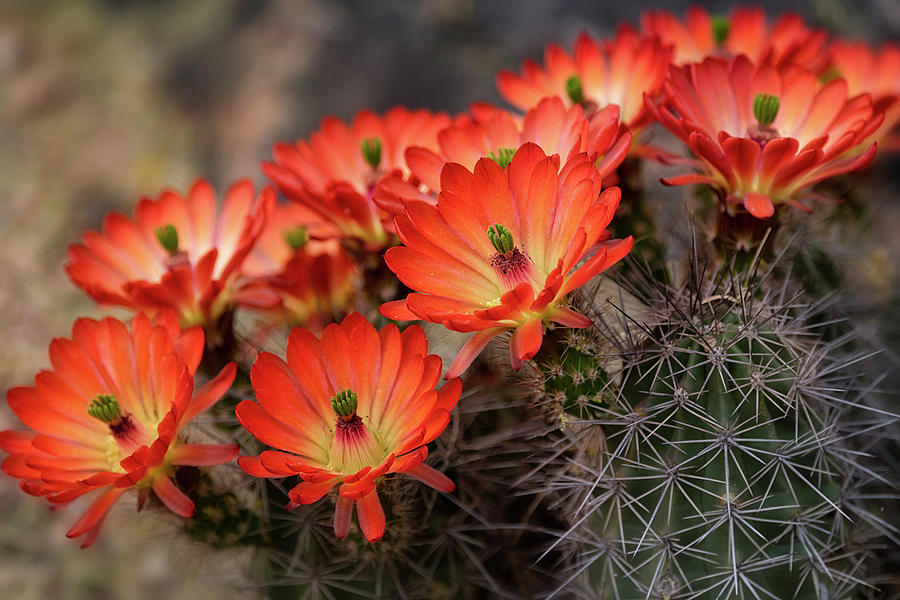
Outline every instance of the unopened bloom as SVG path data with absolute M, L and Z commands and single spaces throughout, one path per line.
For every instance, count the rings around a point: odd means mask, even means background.
M 473 172 L 458 164 L 448 162 L 441 174 L 442 187 L 436 206 L 416 201 L 407 202 L 404 213 L 394 220 L 403 245 L 389 249 L 384 258 L 388 266 L 402 282 L 414 290 L 406 299 L 382 305 L 381 313 L 393 319 L 424 319 L 457 331 L 475 332 L 449 368 L 448 377 L 455 377 L 465 369 L 491 339 L 504 331 L 513 331 L 509 356 L 514 369 L 535 355 L 541 346 L 544 322 L 549 321 L 572 327 L 587 327 L 592 321 L 564 305 L 565 296 L 623 257 L 631 248 L 633 239 L 611 240 L 606 229 L 619 203 L 621 191 L 614 187 L 601 191 L 601 179 L 586 153 L 572 156 L 561 168 L 559 155 L 548 156 L 534 143 L 526 143 L 518 149 L 506 169 L 488 157 L 477 161 Z
M 194 504 L 172 481 L 174 467 L 181 465 L 216 465 L 235 458 L 239 448 L 234 444 L 214 445 L 184 443 L 179 433 L 195 417 L 210 407 L 227 391 L 236 373 L 233 363 L 225 367 L 218 376 L 194 393 L 194 374 L 204 349 L 203 332 L 198 326 L 181 331 L 173 313 L 163 313 L 154 324 L 143 314 L 136 315 L 129 325 L 108 317 L 102 320 L 80 319 L 74 325 L 71 339 L 54 339 L 50 346 L 51 370 L 38 373 L 33 387 L 15 387 L 7 393 L 8 406 L 30 430 L 0 432 L 0 448 L 11 454 L 1 463 L 4 472 L 21 480 L 21 488 L 31 495 L 42 496 L 55 505 L 64 505 L 85 494 L 99 492 L 94 502 L 66 534 L 70 538 L 85 536 L 82 548 L 92 544 L 111 505 L 129 489 L 137 490 L 139 510 L 151 491 L 173 512 L 187 518 L 193 514 Z
M 546 154 L 558 154 L 565 159 L 572 155 L 584 152 L 595 162 L 600 176 L 604 178 L 610 176 L 626 157 L 631 143 L 631 134 L 619 121 L 618 106 L 612 105 L 596 111 L 586 117 L 581 105 L 566 106 L 560 98 L 554 96 L 543 99 L 522 118 L 488 104 L 474 104 L 469 118 L 459 120 L 438 135 L 439 152 L 415 146 L 406 150 L 406 160 L 416 180 L 425 185 L 430 193 L 424 195 L 417 190 L 408 191 L 403 188 L 404 183 L 396 178 L 387 178 L 381 181 L 376 199 L 387 210 L 395 214 L 402 213 L 402 198 L 421 199 L 433 204 L 440 189 L 440 172 L 446 162 L 455 162 L 471 170 L 480 158 L 489 157 L 501 163 L 508 163 L 517 148 L 526 142 L 535 142 Z
M 849 94 L 869 93 L 873 98 L 876 112 L 885 112 L 884 122 L 874 134 L 881 148 L 900 149 L 900 136 L 897 131 L 900 120 L 900 45 L 888 42 L 875 50 L 863 42 L 857 42 L 838 40 L 831 45 L 831 75 L 843 78 L 847 81 Z
M 654 37 L 641 35 L 628 26 L 621 26 L 613 40 L 600 42 L 586 33 L 578 37 L 572 55 L 556 44 L 546 48 L 543 67 L 531 59 L 524 61 L 521 74 L 501 70 L 497 77 L 498 90 L 506 100 L 521 110 L 528 110 L 546 96 L 558 96 L 570 104 L 582 104 L 587 114 L 613 103 L 618 106 L 622 122 L 637 136 L 639 130 L 651 121 L 643 104 L 643 94 L 655 97 L 661 88 L 670 60 L 671 50 Z
M 381 117 L 369 110 L 360 111 L 349 125 L 334 117 L 324 118 L 319 129 L 307 140 L 300 140 L 293 144 L 278 143 L 273 148 L 274 163 L 263 163 L 263 170 L 284 195 L 316 212 L 321 218 L 334 224 L 340 237 L 356 240 L 369 249 L 380 249 L 393 241 L 390 218 L 373 203 L 375 184 L 385 175 L 397 172 L 404 178 L 410 176 L 404 160 L 405 149 L 413 145 L 437 149 L 437 133 L 451 122 L 447 114 L 396 107 L 389 110 Z
M 251 369 L 251 380 L 258 402 L 242 401 L 235 410 L 242 426 L 272 449 L 255 456 L 240 456 L 239 464 L 248 474 L 259 477 L 285 477 L 299 475 L 302 480 L 289 491 L 290 508 L 316 502 L 339 485 L 334 518 L 335 535 L 340 539 L 348 534 L 355 505 L 361 530 L 368 540 L 377 541 L 385 532 L 385 517 L 376 487 L 378 478 L 390 473 L 405 473 L 436 489 L 450 492 L 455 486 L 446 476 L 423 463 L 428 453 L 426 445 L 442 433 L 461 394 L 461 382 L 456 378 L 435 391 L 441 372 L 441 358 L 427 353 L 427 341 L 421 328 L 413 325 L 402 332 L 391 323 L 379 331 L 359 313 L 352 313 L 339 324 L 328 325 L 319 338 L 303 328 L 293 328 L 288 341 L 286 361 L 262 351 Z
M 764 10 L 758 7 L 735 7 L 728 16 L 712 16 L 704 7 L 694 6 L 687 10 L 684 20 L 667 11 L 645 11 L 641 16 L 642 29 L 645 33 L 657 36 L 665 43 L 674 47 L 673 62 L 678 65 L 701 61 L 710 56 L 729 58 L 743 54 L 756 63 L 780 67 L 791 65 L 803 67 L 818 74 L 828 66 L 828 34 L 823 30 L 809 28 L 799 15 L 792 13 L 783 14 L 769 25 Z
M 804 189 L 821 180 L 863 167 L 872 160 L 876 147 L 874 143 L 863 152 L 847 155 L 847 151 L 857 146 L 879 126 L 884 115 L 877 113 L 868 93 L 849 97 L 847 82 L 840 78 L 822 85 L 813 73 L 798 67 L 777 68 L 755 65 L 743 55 L 732 59 L 708 58 L 701 63 L 672 68 L 664 88 L 664 97 L 656 107 L 648 98 L 647 104 L 659 121 L 685 142 L 699 159 L 700 173 L 682 175 L 663 181 L 670 185 L 707 184 L 717 190 L 730 214 L 742 205 L 755 218 L 768 218 L 774 214 L 776 204 L 787 203 L 806 209 L 800 201 Z
M 260 234 L 275 200 L 274 192 L 268 187 L 257 198 L 249 181 L 240 181 L 229 189 L 221 209 L 217 211 L 215 195 L 208 182 L 197 180 L 185 197 L 174 191 L 165 191 L 157 199 L 143 198 L 137 205 L 133 220 L 116 212 L 105 217 L 102 233 L 88 232 L 83 237 L 83 244 L 71 245 L 66 271 L 71 280 L 99 303 L 106 305 L 116 305 L 153 314 L 168 308 L 175 311 L 183 326 L 213 323 L 232 306 L 239 270 Z

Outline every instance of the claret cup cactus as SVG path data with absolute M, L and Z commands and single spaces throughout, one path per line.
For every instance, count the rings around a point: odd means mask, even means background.
M 542 365 L 543 402 L 551 407 L 570 440 L 571 450 L 559 484 L 575 491 L 570 502 L 571 525 L 561 538 L 578 541 L 582 549 L 569 576 L 605 598 L 845 598 L 857 593 L 865 578 L 863 563 L 872 548 L 867 542 L 880 531 L 891 533 L 895 529 L 868 509 L 865 492 L 874 476 L 855 440 L 880 415 L 860 401 L 853 371 L 858 357 L 847 356 L 849 340 L 823 341 L 810 321 L 816 311 L 792 299 L 738 283 L 726 286 L 697 281 L 678 293 L 657 284 L 639 321 L 622 312 L 588 334 L 572 336 L 560 354 Z
M 272 599 L 583 600 L 871 600 L 900 597 L 896 568 L 900 563 L 900 442 L 895 353 L 879 340 L 897 320 L 897 208 L 875 193 L 889 177 L 862 179 L 896 144 L 900 72 L 897 48 L 837 40 L 792 14 L 769 19 L 761 9 L 737 8 L 725 16 L 694 7 L 684 16 L 648 10 L 639 27 L 622 23 L 608 40 L 583 32 L 572 47 L 550 44 L 542 59 L 497 74 L 499 93 L 515 110 L 477 101 L 452 113 L 397 106 L 376 112 L 362 106 L 350 121 L 327 115 L 316 131 L 275 144 L 259 175 L 270 184 L 255 188 L 248 173 L 219 197 L 202 177 L 186 191 L 167 190 L 107 216 L 68 250 L 67 276 L 97 303 L 133 312 L 127 319 L 77 319 L 70 338 L 50 342 L 48 368 L 5 394 L 17 425 L 0 433 L 1 467 L 27 493 L 57 506 L 90 501 L 66 535 L 102 549 L 136 509 L 176 524 L 164 533 L 241 563 L 244 587 Z

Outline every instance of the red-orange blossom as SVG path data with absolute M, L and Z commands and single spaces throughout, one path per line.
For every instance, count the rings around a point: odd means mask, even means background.
M 633 245 L 633 239 L 611 240 L 607 229 L 620 200 L 620 188 L 612 187 L 601 191 L 601 179 L 592 161 L 583 153 L 574 155 L 562 166 L 558 155 L 547 156 L 536 144 L 526 143 L 519 148 L 506 169 L 489 157 L 477 161 L 473 173 L 457 163 L 448 163 L 441 173 L 441 188 L 436 207 L 420 201 L 407 202 L 404 214 L 394 219 L 403 246 L 390 248 L 384 256 L 388 266 L 404 284 L 417 291 L 405 299 L 382 305 L 381 314 L 398 320 L 423 319 L 463 332 L 475 332 L 450 367 L 447 377 L 459 376 L 490 340 L 503 331 L 513 330 L 509 356 L 514 369 L 535 355 L 541 346 L 544 322 L 549 321 L 571 327 L 587 327 L 591 320 L 565 306 L 565 296 L 626 255 Z
M 319 337 L 302 328 L 293 329 L 287 344 L 286 361 L 269 353 L 261 352 L 250 373 L 258 402 L 242 401 L 235 411 L 242 426 L 273 450 L 239 458 L 239 466 L 250 475 L 269 478 L 299 475 L 302 480 L 289 491 L 290 508 L 316 502 L 338 485 L 333 529 L 339 539 L 348 534 L 355 506 L 362 532 L 369 541 L 377 541 L 385 532 L 385 517 L 376 487 L 379 479 L 388 473 L 405 473 L 437 489 L 449 492 L 455 488 L 451 480 L 423 462 L 429 452 L 426 445 L 442 433 L 461 394 L 461 380 L 450 381 L 438 390 L 434 389 L 440 378 L 441 358 L 428 354 L 427 341 L 421 328 L 413 325 L 402 332 L 392 323 L 379 331 L 359 313 L 352 313 L 339 324 L 328 325 Z

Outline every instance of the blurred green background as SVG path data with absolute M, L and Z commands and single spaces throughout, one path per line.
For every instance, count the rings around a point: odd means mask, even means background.
M 0 0 L 0 333 L 0 388 L 30 384 L 34 373 L 48 365 L 47 346 L 53 336 L 68 336 L 74 318 L 104 314 L 68 282 L 62 271 L 66 248 L 113 209 L 128 213 L 136 200 L 170 186 L 184 191 L 195 177 L 208 177 L 219 190 L 244 175 L 262 183 L 258 162 L 268 157 L 272 142 L 306 136 L 326 113 L 348 118 L 361 107 L 387 108 L 395 103 L 461 112 L 472 99 L 500 100 L 493 87 L 493 74 L 500 68 L 517 68 L 524 57 L 538 57 L 549 41 L 571 42 L 581 29 L 610 34 L 622 18 L 635 22 L 644 4 L 549 0 L 540 2 L 452 0 L 413 1 L 212 0 L 131 2 L 123 0 Z M 253 598 L 256 594 L 240 572 L 249 558 L 243 553 L 215 553 L 171 535 L 177 524 L 151 515 L 134 516 L 132 498 L 117 505 L 95 547 L 83 552 L 63 534 L 85 505 L 50 514 L 44 501 L 21 494 L 14 480 L 0 476 L 0 599 L 191 598 Z M 900 3 L 895 0 L 766 2 L 770 15 L 790 7 L 833 31 L 875 42 L 900 36 Z M 17 426 L 5 405 L 0 410 L 0 429 Z M 689 2 L 666 1 L 649 4 L 682 12 Z M 734 3 L 706 3 L 723 12 Z

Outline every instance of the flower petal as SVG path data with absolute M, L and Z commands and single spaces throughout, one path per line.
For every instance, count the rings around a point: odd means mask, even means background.
M 415 478 L 429 486 L 437 490 L 449 493 L 455 491 L 455 484 L 442 473 L 423 463 L 406 471 L 407 474 Z
M 340 540 L 347 536 L 350 529 L 353 510 L 355 502 L 342 496 L 338 495 L 335 506 L 334 521 L 334 530 L 336 538 Z
M 385 515 L 379 498 L 376 491 L 374 491 L 356 501 L 356 505 L 360 528 L 368 541 L 373 542 L 380 540 L 384 533 L 385 529 Z

